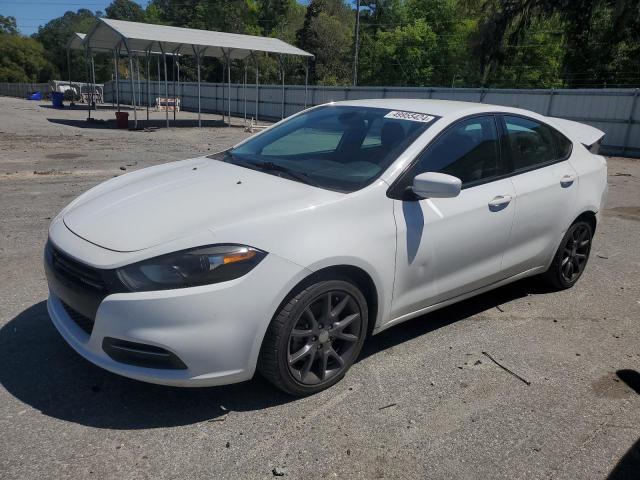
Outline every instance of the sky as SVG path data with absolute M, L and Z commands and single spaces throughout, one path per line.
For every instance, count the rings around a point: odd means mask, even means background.
M 94 11 L 98 10 L 104 12 L 105 8 L 111 3 L 111 0 L 86 0 L 88 1 L 74 0 L 67 1 L 61 0 L 0 0 L 0 15 L 7 16 L 12 16 L 16 18 L 18 28 L 20 32 L 26 35 L 30 35 L 37 32 L 39 26 L 45 24 L 51 19 L 62 16 L 65 12 L 70 10 L 75 11 L 79 9 L 84 8 Z M 149 0 L 135 0 L 145 7 Z

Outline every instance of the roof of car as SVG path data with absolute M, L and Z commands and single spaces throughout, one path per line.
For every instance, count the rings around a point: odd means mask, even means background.
M 420 113 L 446 118 L 450 121 L 454 121 L 458 118 L 479 113 L 490 112 L 500 112 L 523 115 L 549 124 L 571 138 L 585 145 L 591 145 L 604 137 L 604 132 L 590 125 L 564 119 L 544 116 L 535 112 L 518 108 L 472 102 L 431 99 L 414 99 L 386 98 L 384 99 L 369 99 L 332 102 L 332 104 L 341 105 L 381 108 Z
M 443 117 L 450 115 L 458 115 L 466 111 L 480 112 L 483 111 L 509 111 L 514 112 L 520 110 L 511 108 L 493 105 L 470 102 L 432 99 L 409 99 L 387 98 L 385 99 L 376 99 L 354 100 L 335 102 L 333 104 L 385 108 L 422 113 Z M 521 110 L 524 113 L 536 115 L 532 112 Z

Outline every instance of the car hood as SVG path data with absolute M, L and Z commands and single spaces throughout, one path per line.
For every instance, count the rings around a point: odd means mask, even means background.
M 202 157 L 195 159 L 144 169 L 118 177 L 96 187 L 77 199 L 62 214 L 65 225 L 78 236 L 94 244 L 114 251 L 133 252 L 157 246 L 171 241 L 209 231 L 215 235 L 216 230 L 256 219 L 290 214 L 339 199 L 343 194 L 314 187 L 273 175 Z

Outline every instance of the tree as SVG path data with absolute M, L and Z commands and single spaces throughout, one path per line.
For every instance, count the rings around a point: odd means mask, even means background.
M 0 36 L 0 81 L 5 82 L 45 82 L 51 80 L 57 72 L 51 63 L 46 58 L 44 49 L 40 43 L 33 39 L 17 34 L 2 33 Z
M 431 84 L 435 68 L 434 64 L 438 61 L 436 53 L 437 39 L 435 33 L 424 19 L 418 19 L 407 25 L 399 26 L 389 31 L 382 31 L 378 33 L 372 46 L 366 50 L 367 54 L 365 60 L 368 65 L 366 81 L 370 84 L 389 85 L 402 85 L 421 86 Z
M 258 0 L 258 22 L 262 34 L 268 36 L 282 34 L 290 25 L 291 21 L 300 21 L 301 15 L 304 11 L 304 7 L 295 0 Z M 296 28 L 300 28 L 299 24 Z
M 620 83 L 621 78 L 629 83 L 638 82 L 640 61 L 634 53 L 638 52 L 640 13 L 640 4 L 636 0 L 483 0 L 481 10 L 483 18 L 479 28 L 478 40 L 473 51 L 479 58 L 483 79 L 487 79 L 502 60 L 509 55 L 505 48 L 521 44 L 527 31 L 536 20 L 548 20 L 555 16 L 559 18 L 564 53 L 562 61 L 562 76 L 568 86 L 600 86 Z
M 52 20 L 40 28 L 32 37 L 42 44 L 47 56 L 58 72 L 65 72 L 65 78 L 68 70 L 66 45 L 74 32 L 87 33 L 94 24 L 98 16 L 100 16 L 99 12 L 94 13 L 86 9 L 80 9 L 76 12 L 68 11 L 62 16 Z M 76 80 L 86 78 L 86 66 L 83 52 L 73 51 L 71 55 L 71 65 L 72 77 Z M 110 78 L 106 72 L 108 68 L 104 61 L 96 61 L 96 75 L 100 79 Z
M 351 56 L 353 40 L 353 11 L 340 0 L 311 0 L 307 8 L 302 28 L 296 33 L 297 45 L 302 49 L 312 53 L 315 57 L 310 67 L 310 77 L 312 81 L 328 85 L 349 84 L 351 77 Z
M 105 10 L 106 17 L 113 19 L 137 22 L 141 22 L 145 21 L 145 12 L 139 4 L 129 0 L 114 0 Z
M 16 34 L 18 33 L 16 21 L 15 17 L 9 16 L 4 16 L 0 15 L 0 34 Z
M 198 0 L 152 0 L 147 10 L 151 7 L 157 11 L 160 19 L 164 24 L 191 28 L 249 34 L 259 34 L 258 17 L 258 6 L 254 0 L 226 0 L 225 2 Z

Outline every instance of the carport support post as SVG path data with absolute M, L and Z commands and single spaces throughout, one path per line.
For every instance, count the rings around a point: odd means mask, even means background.
M 308 86 L 308 72 L 309 68 L 308 63 L 308 57 L 305 57 L 305 63 L 304 67 L 305 71 L 305 84 L 304 105 L 304 109 L 308 108 L 307 107 Z
M 281 78 L 282 82 L 281 89 L 281 119 L 284 119 L 285 113 L 285 75 L 284 60 L 281 54 L 278 57 L 278 62 L 280 66 L 281 72 Z
M 147 84 L 146 91 L 146 118 L 148 122 L 150 113 L 149 111 L 150 107 L 150 50 L 147 50 L 146 55 L 146 83 Z
M 226 62 L 226 57 L 224 57 L 224 50 L 223 52 L 223 56 L 224 60 L 223 65 L 223 72 L 222 79 L 220 83 L 222 84 L 222 105 L 221 109 L 222 115 L 222 120 L 224 124 L 226 122 L 225 103 L 225 96 L 226 96 L 224 87 Z M 216 94 L 216 108 L 217 106 L 217 92 Z M 216 88 L 216 93 L 217 91 L 217 86 Z
M 182 104 L 182 89 L 180 81 L 180 58 L 179 54 L 176 60 L 177 74 L 177 78 L 178 90 L 179 92 L 178 97 L 181 101 Z
M 91 100 L 92 106 L 92 108 L 95 104 L 97 109 L 97 105 L 95 102 L 96 89 L 95 76 L 95 68 L 93 54 L 91 49 L 90 51 L 91 67 L 91 71 L 92 77 L 91 75 L 92 83 L 92 96 Z
M 173 119 L 174 125 L 175 127 L 176 115 L 176 62 L 175 52 L 172 56 L 172 95 L 174 103 L 173 114 Z
M 192 46 L 197 62 L 197 83 L 198 113 L 198 127 L 201 127 L 201 74 L 200 67 L 201 63 L 200 58 L 200 49 L 194 45 Z
M 158 55 L 157 60 L 157 75 L 156 94 L 157 98 L 161 97 L 160 96 L 160 86 L 161 78 L 160 59 L 160 55 Z
M 118 57 L 118 51 L 117 53 L 118 46 L 117 48 L 113 50 L 114 58 L 115 75 L 116 89 L 116 93 L 117 111 L 120 112 L 120 91 L 119 80 Z
M 256 78 L 255 76 L 255 118 L 256 126 L 258 122 L 259 104 L 259 70 L 258 63 L 256 57 L 252 51 L 251 54 L 254 60 Z
M 227 90 L 228 96 L 227 94 L 228 108 L 228 126 L 231 127 L 231 59 L 230 55 L 232 50 L 228 50 L 226 55 L 227 63 Z
M 247 78 L 247 66 L 246 57 L 244 61 L 243 59 L 244 69 L 244 81 L 243 86 L 244 108 L 244 124 L 246 127 L 247 111 L 247 98 L 246 94 Z
M 124 39 L 123 40 L 129 59 L 129 73 L 131 89 L 131 94 L 132 106 L 134 114 L 134 128 L 137 128 L 137 114 L 135 94 L 135 86 L 133 72 L 134 72 L 133 63 L 133 59 L 131 51 L 128 45 Z
M 169 128 L 168 104 L 168 85 L 167 70 L 166 53 L 162 45 L 163 44 L 159 44 L 163 59 L 164 74 L 165 92 L 165 111 L 166 127 Z
M 90 82 L 90 70 L 89 55 L 89 51 L 88 47 L 85 47 L 85 62 L 86 66 L 85 71 L 87 78 L 87 86 Z M 87 102 L 88 112 L 88 119 L 91 119 L 91 102 L 89 98 Z
M 179 92 L 179 99 L 181 100 L 181 104 L 182 106 L 183 92 L 183 86 L 180 80 L 180 56 L 178 56 L 177 65 L 177 77 Z
M 176 117 L 177 100 L 176 95 L 176 68 L 178 73 L 178 84 L 179 82 L 179 66 L 177 52 L 183 45 L 179 45 L 172 53 L 172 71 L 173 89 L 173 93 L 172 93 L 174 101 L 173 116 L 174 125 L 175 125 Z
M 70 48 L 67 48 L 67 61 L 68 73 L 69 83 L 69 87 L 70 91 L 72 89 L 71 78 L 71 71 L 70 52 Z M 73 93 L 72 95 L 72 102 L 73 100 Z
M 140 106 L 142 104 L 141 83 L 140 77 L 139 60 L 139 54 L 136 53 L 135 57 L 136 59 L 136 71 L 138 87 L 138 99 L 137 104 Z

